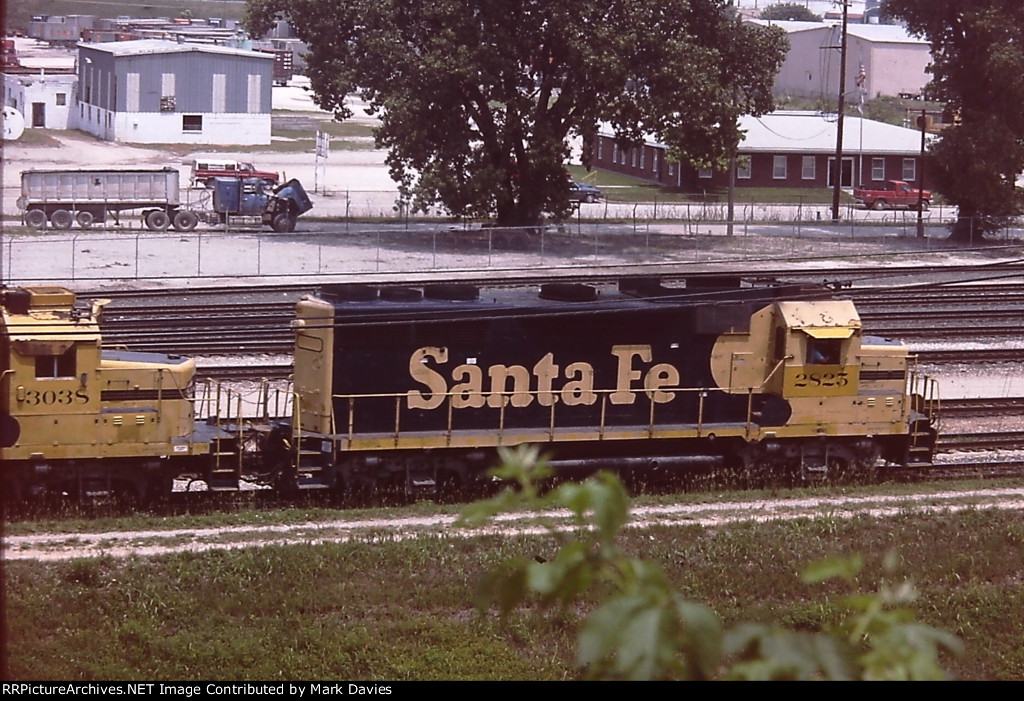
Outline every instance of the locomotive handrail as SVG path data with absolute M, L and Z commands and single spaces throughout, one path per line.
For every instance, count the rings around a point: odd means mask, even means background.
M 331 434 L 337 435 L 336 417 L 333 407 L 336 400 L 346 402 L 346 438 L 354 440 L 358 434 L 355 427 L 357 400 L 390 399 L 394 401 L 394 420 L 389 433 L 397 447 L 402 433 L 402 402 L 408 398 L 408 391 L 380 393 L 333 394 L 329 418 Z M 526 392 L 517 392 L 506 390 L 499 392 L 469 392 L 460 390 L 435 394 L 444 398 L 446 413 L 444 433 L 446 446 L 450 446 L 453 438 L 455 408 L 452 400 L 456 397 L 490 397 L 498 393 L 502 399 L 498 408 L 498 443 L 502 441 L 505 430 L 505 409 L 512 396 L 526 394 L 536 397 L 551 391 L 530 390 Z M 695 388 L 679 387 L 659 387 L 660 392 L 696 393 L 698 397 L 698 409 L 696 421 L 697 436 L 703 436 L 705 399 L 710 392 L 730 393 L 728 389 L 704 387 Z M 599 396 L 599 418 L 597 428 L 599 439 L 605 439 L 607 428 L 607 405 L 609 396 L 619 389 L 590 389 Z M 647 432 L 649 438 L 656 434 L 656 401 L 650 400 L 651 390 L 638 389 L 636 393 L 648 396 L 649 404 Z M 746 418 L 744 430 L 749 434 L 753 425 L 753 398 L 759 388 L 742 388 L 748 395 Z M 557 402 L 551 402 L 547 431 L 549 440 L 554 441 L 557 429 L 556 410 Z M 296 427 L 300 424 L 302 411 L 299 397 L 296 392 L 294 413 Z M 733 395 L 738 388 L 731 388 Z
M 796 357 L 792 354 L 788 354 L 780 359 L 758 387 L 758 389 L 764 389 L 768 383 L 779 370 L 784 367 L 787 360 L 790 360 Z
M 925 373 L 912 370 L 908 373 L 906 394 L 910 397 L 910 409 L 926 416 L 931 424 L 937 428 L 941 425 L 941 400 L 939 392 L 939 384 L 937 379 Z

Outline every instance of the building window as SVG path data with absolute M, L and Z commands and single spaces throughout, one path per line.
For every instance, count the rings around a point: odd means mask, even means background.
M 906 181 L 916 181 L 916 166 L 917 162 L 915 158 L 904 158 L 902 166 L 902 179 Z
M 815 180 L 816 176 L 816 156 L 803 156 L 801 166 L 801 178 L 804 180 Z
M 698 178 L 703 179 L 709 179 L 713 177 L 713 168 L 698 168 Z
M 784 180 L 788 178 L 788 160 L 787 156 L 781 155 L 777 155 L 773 157 L 773 179 L 778 180 Z
M 739 179 L 751 179 L 752 173 L 751 161 L 749 157 L 739 158 L 737 162 L 736 177 Z
M 885 179 L 885 158 L 872 158 L 872 166 L 871 177 L 873 181 L 881 181 Z
M 597 140 L 597 160 L 602 162 L 603 158 L 603 145 L 604 141 L 600 136 Z
M 182 120 L 182 129 L 186 132 L 201 132 L 203 128 L 203 120 L 202 115 L 183 115 Z
M 667 169 L 669 177 L 670 176 L 674 176 L 675 172 L 675 167 L 674 162 L 670 161 L 667 165 Z
M 58 106 L 66 106 L 67 102 L 67 97 L 66 93 L 56 93 L 55 98 L 55 104 Z
M 613 143 L 612 152 L 612 163 L 614 164 L 618 162 L 618 151 L 619 153 L 618 145 Z
M 658 172 L 659 151 L 656 148 L 652 153 L 652 171 L 656 173 Z
M 165 95 L 160 97 L 160 112 L 174 112 L 176 109 L 176 99 L 174 95 L 169 96 Z
M 637 153 L 636 149 L 631 149 L 630 156 L 630 165 L 633 169 L 637 167 Z
M 642 171 L 645 167 L 645 147 L 641 146 L 639 156 L 639 167 Z

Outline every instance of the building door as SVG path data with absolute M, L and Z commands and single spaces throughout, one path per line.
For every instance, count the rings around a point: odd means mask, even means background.
M 853 158 L 848 158 L 844 157 L 842 160 L 842 166 L 840 186 L 849 188 L 853 186 L 853 179 L 854 165 Z M 834 187 L 834 170 L 835 158 L 831 157 L 828 163 L 828 187 Z
M 32 127 L 46 127 L 45 112 L 45 103 L 37 102 L 32 102 Z

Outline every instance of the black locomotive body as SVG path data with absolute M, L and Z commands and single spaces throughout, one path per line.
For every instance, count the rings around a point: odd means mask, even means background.
M 636 279 L 598 287 L 564 282 L 481 288 L 455 284 L 402 287 L 335 286 L 297 303 L 292 404 L 285 417 L 265 413 L 270 402 L 256 400 L 261 416 L 244 416 L 240 397 L 195 388 L 195 362 L 181 357 L 131 353 L 102 347 L 98 302 L 91 311 L 76 308 L 73 292 L 52 286 L 1 291 L 0 480 L 5 498 L 18 500 L 58 493 L 81 499 L 116 495 L 132 501 L 166 494 L 176 476 L 201 481 L 211 490 L 235 490 L 254 482 L 289 491 L 306 487 L 361 491 L 384 487 L 423 496 L 472 484 L 495 465 L 499 446 L 540 445 L 559 471 L 689 469 L 697 463 L 730 466 L 752 472 L 788 472 L 810 477 L 879 463 L 928 465 L 936 444 L 935 383 L 916 374 L 904 345 L 865 335 L 852 302 L 832 299 L 819 288 L 742 285 L 736 278 L 668 287 L 654 280 Z
M 880 457 L 897 464 L 929 463 L 936 438 L 927 392 L 917 390 L 903 345 L 864 336 L 852 302 L 829 299 L 821 290 L 779 286 L 742 287 L 737 279 L 672 288 L 650 280 L 623 280 L 615 288 L 556 283 L 539 287 L 484 288 L 456 285 L 416 288 L 338 286 L 299 303 L 296 327 L 294 432 L 300 455 L 296 477 L 300 485 L 354 488 L 391 483 L 413 492 L 472 480 L 493 464 L 496 447 L 540 443 L 557 468 L 685 467 L 696 461 L 730 464 L 750 470 L 802 470 L 806 476 L 832 469 L 874 465 Z

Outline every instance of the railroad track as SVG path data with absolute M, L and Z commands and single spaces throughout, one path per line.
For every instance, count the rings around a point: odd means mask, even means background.
M 82 299 L 106 295 L 120 301 L 108 307 L 101 322 L 108 344 L 128 346 L 136 350 L 197 355 L 237 354 L 240 348 L 249 353 L 289 353 L 292 339 L 290 324 L 298 297 L 315 290 L 308 285 L 275 285 L 256 287 L 204 288 L 197 290 L 162 290 L 155 292 L 83 292 Z M 1024 322 L 1024 286 L 1004 283 L 951 286 L 939 285 L 920 290 L 903 288 L 896 291 L 872 289 L 843 290 L 840 294 L 856 300 L 868 334 L 905 339 L 1019 339 Z M 1020 349 L 924 350 L 918 356 L 929 362 L 1013 361 L 1024 357 Z M 515 278 L 519 284 L 550 280 L 552 276 Z M 663 270 L 661 278 L 696 277 L 692 274 L 669 274 Z M 567 280 L 594 280 L 594 276 L 563 276 Z M 489 280 L 463 276 L 462 281 L 485 283 Z M 405 280 L 404 284 L 417 284 L 415 280 Z
M 1015 450 L 1024 449 L 1024 431 L 996 431 L 992 432 L 967 432 L 940 434 L 937 445 L 938 449 L 942 451 L 965 450 Z

